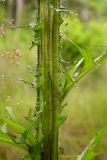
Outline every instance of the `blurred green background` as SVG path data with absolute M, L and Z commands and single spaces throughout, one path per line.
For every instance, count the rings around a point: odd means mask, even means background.
M 19 122 L 26 126 L 26 117 L 28 113 L 30 108 L 34 111 L 36 104 L 36 90 L 32 87 L 31 83 L 35 82 L 36 54 L 36 47 L 30 49 L 32 42 L 34 36 L 33 29 L 26 27 L 26 25 L 30 24 L 32 25 L 35 20 L 35 5 L 37 8 L 37 4 L 32 0 L 31 1 L 27 0 L 8 0 L 6 1 L 0 1 L 0 114 L 7 114 L 6 108 L 11 106 L 15 115 Z M 68 104 L 65 108 L 64 114 L 68 114 L 68 118 L 64 125 L 62 126 L 61 131 L 60 140 L 61 138 L 61 144 L 64 148 L 64 155 L 61 159 L 68 160 L 74 160 L 79 153 L 85 148 L 91 139 L 95 134 L 107 121 L 107 62 L 105 62 L 94 71 L 87 76 L 77 85 L 73 89 L 68 95 L 65 100 Z M 106 51 L 107 49 L 107 0 L 64 0 L 60 3 L 72 11 L 69 15 L 64 13 L 62 14 L 64 22 L 61 26 L 61 33 L 62 37 L 61 44 L 61 57 L 72 64 L 75 63 L 76 59 L 80 57 L 80 54 L 74 45 L 67 39 L 71 39 L 83 48 L 88 48 L 92 52 L 93 56 L 97 56 Z M 20 159 L 23 154 L 20 150 L 13 147 L 0 142 L 0 160 L 16 160 Z M 107 160 L 107 139 L 106 135 L 99 144 L 96 149 L 98 156 L 96 156 L 95 160 Z M 70 64 L 63 63 L 64 67 Z M 10 131 L 11 134 L 11 128 Z

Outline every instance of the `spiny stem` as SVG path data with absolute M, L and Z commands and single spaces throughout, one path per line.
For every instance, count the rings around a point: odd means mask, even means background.
M 51 73 L 52 67 L 51 62 L 52 64 L 51 53 L 52 38 L 52 33 L 51 26 L 52 28 L 50 13 L 48 5 L 48 0 L 41 0 L 41 11 L 40 9 L 41 15 L 42 26 L 41 41 L 41 45 L 42 63 L 42 67 L 43 85 L 43 97 L 44 105 L 42 115 L 42 123 L 43 137 L 43 159 L 46 160 L 50 160 L 50 154 L 51 154 L 50 150 L 51 140 L 50 142 L 51 134 L 51 115 L 52 117 L 51 107 Z
M 54 11 L 53 20 L 52 39 L 52 149 L 51 153 L 52 151 L 51 159 L 54 160 L 58 160 L 58 126 L 59 110 L 60 106 L 59 105 L 59 71 L 58 73 L 59 69 L 59 13 L 55 12 Z M 59 0 L 53 0 L 53 7 L 55 8 L 59 8 Z
M 40 115 L 37 123 L 36 134 L 36 146 L 34 156 L 35 154 L 35 159 L 33 160 L 41 160 L 41 145 L 40 145 L 42 137 L 42 128 L 41 115 Z M 40 83 L 41 79 L 41 75 L 40 77 L 41 71 L 41 64 L 42 66 L 41 57 L 42 59 L 41 50 L 41 43 L 39 43 L 37 47 L 37 55 L 36 60 L 37 58 L 37 64 L 36 68 L 37 76 L 36 82 L 39 83 Z M 36 112 L 38 112 L 42 110 L 42 106 L 43 100 L 42 95 L 41 86 L 40 86 L 36 88 L 37 90 L 37 99 L 36 108 Z M 38 7 L 36 6 L 37 8 L 35 9 L 39 11 L 36 11 L 37 21 L 40 21 L 40 12 L 41 2 L 42 1 L 37 0 L 36 3 L 37 5 L 37 1 L 38 1 Z
M 43 141 L 41 143 L 42 149 L 41 153 L 42 157 L 40 155 L 40 151 L 38 155 L 40 160 L 58 160 L 58 129 L 59 107 L 59 56 L 59 13 L 58 13 L 51 8 L 50 8 L 48 4 L 52 3 L 54 8 L 58 8 L 59 6 L 59 0 L 40 0 L 39 3 L 39 20 L 42 24 L 40 36 L 39 56 L 38 59 L 38 68 L 41 69 L 42 89 L 42 94 L 40 88 L 37 89 L 37 99 L 39 103 L 40 106 L 38 106 L 38 111 L 40 111 L 42 105 L 43 107 L 42 113 L 38 123 L 37 136 L 37 144 L 43 137 Z M 42 127 L 42 131 L 41 133 L 41 129 Z M 36 80 L 39 81 L 39 79 Z

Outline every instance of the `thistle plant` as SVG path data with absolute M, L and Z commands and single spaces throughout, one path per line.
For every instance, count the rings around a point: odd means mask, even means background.
M 11 108 L 8 108 L 9 118 L 3 117 L 5 116 L 0 116 L 0 121 L 4 123 L 0 132 L 0 140 L 15 145 L 13 146 L 19 147 L 26 151 L 26 155 L 22 159 L 37 160 L 56 160 L 60 159 L 59 150 L 59 127 L 63 124 L 67 117 L 62 115 L 62 113 L 64 106 L 64 100 L 69 91 L 86 75 L 95 68 L 99 64 L 107 58 L 107 52 L 98 57 L 93 59 L 93 57 L 88 49 L 81 48 L 81 47 L 71 40 L 69 40 L 78 50 L 81 56 L 73 66 L 69 67 L 68 71 L 65 72 L 61 63 L 61 54 L 60 56 L 61 41 L 60 26 L 63 22 L 63 13 L 65 14 L 71 11 L 64 8 L 60 7 L 60 0 L 39 0 L 35 1 L 38 8 L 36 12 L 37 16 L 36 20 L 36 24 L 33 28 L 35 33 L 35 38 L 31 45 L 37 45 L 37 58 L 36 56 L 37 61 L 36 66 L 36 86 L 37 98 L 36 109 L 32 118 L 30 111 L 27 118 L 28 122 L 27 128 L 24 127 L 16 121 L 13 115 Z M 92 160 L 95 155 L 94 150 L 95 145 L 96 145 L 106 131 L 107 129 L 107 125 L 101 130 L 97 134 L 86 149 L 76 160 Z M 4 131 L 3 127 L 4 128 L 6 124 L 16 129 L 19 134 L 18 138 L 10 135 Z

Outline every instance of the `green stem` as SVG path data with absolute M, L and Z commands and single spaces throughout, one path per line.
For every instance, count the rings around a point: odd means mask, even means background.
M 59 104 L 59 13 L 55 12 L 54 11 L 53 20 L 52 39 L 52 138 L 51 155 L 51 160 L 58 160 L 58 125 L 59 111 L 59 107 L 60 109 Z M 53 0 L 53 7 L 55 8 L 59 8 L 59 0 Z
M 50 10 L 48 6 L 48 0 L 41 0 L 41 6 L 40 10 L 41 14 L 42 27 L 41 40 L 41 44 L 42 62 L 42 67 L 43 85 L 43 101 L 44 103 L 42 115 L 42 121 L 43 139 L 43 159 L 46 160 L 50 160 L 50 158 L 51 150 L 50 152 L 51 146 L 51 140 L 50 142 L 51 136 L 51 121 L 52 117 L 51 108 L 51 81 L 52 63 L 51 49 L 52 47 L 52 29 L 51 31 L 52 26 L 51 19 L 50 14 L 51 16 Z
M 42 115 L 41 113 L 40 120 L 38 121 L 37 138 L 37 147 L 40 142 L 42 147 L 41 149 L 43 150 L 36 151 L 34 152 L 39 156 L 35 156 L 37 160 L 58 160 L 58 128 L 59 108 L 59 80 L 58 76 L 59 72 L 59 22 L 59 13 L 58 13 L 53 9 L 49 7 L 49 3 L 53 3 L 53 8 L 58 8 L 59 6 L 59 0 L 40 0 L 39 3 L 40 9 L 39 7 L 40 12 L 39 16 L 39 20 L 42 24 L 40 44 L 39 49 L 38 66 L 39 70 L 41 66 L 41 70 L 42 90 L 39 88 L 37 90 L 37 99 L 39 103 L 39 106 L 37 106 L 38 111 L 42 110 L 41 109 L 41 106 L 43 106 Z M 39 79 L 36 80 L 39 81 Z M 40 141 L 43 140 L 42 142 Z
M 36 131 L 36 146 L 34 150 L 33 151 L 32 153 L 31 151 L 31 159 L 34 160 L 41 160 L 41 149 L 42 133 L 42 127 L 41 114 L 38 119 Z M 37 78 L 36 80 L 37 84 L 41 83 L 41 72 L 42 62 L 41 47 L 41 42 L 40 42 L 37 47 L 37 58 L 36 56 L 37 61 L 36 70 Z M 40 85 L 36 88 L 37 90 L 37 101 L 36 108 L 36 112 L 40 112 L 42 110 L 43 104 L 42 92 L 41 85 Z M 38 8 L 35 9 L 37 10 L 36 13 L 37 15 L 35 16 L 39 16 L 37 18 L 38 23 L 40 23 L 41 12 L 40 11 L 41 5 L 41 1 L 37 0 L 39 1 L 35 3 L 38 3 Z M 41 39 L 41 35 L 39 35 L 40 40 Z

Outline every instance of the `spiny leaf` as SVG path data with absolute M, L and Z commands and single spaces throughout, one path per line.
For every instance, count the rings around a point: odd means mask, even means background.
M 30 50 L 35 46 L 37 45 L 38 46 L 40 42 L 40 36 L 42 25 L 43 24 L 39 23 L 34 26 L 33 27 L 35 34 L 35 38 L 32 42 L 32 44 L 30 48 Z

